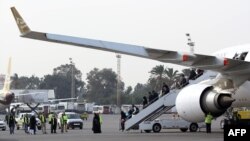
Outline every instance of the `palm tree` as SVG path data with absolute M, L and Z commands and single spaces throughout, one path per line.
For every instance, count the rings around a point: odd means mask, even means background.
M 175 79 L 177 75 L 178 77 L 178 70 L 174 70 L 173 68 L 167 68 L 166 70 L 165 68 L 165 73 L 168 79 L 168 84 L 171 85 L 174 83 L 174 79 Z
M 163 80 L 165 76 L 165 72 L 164 65 L 158 65 L 156 66 L 150 71 L 151 75 L 149 80 L 150 82 L 154 80 L 155 78 L 155 84 L 154 89 L 157 91 L 159 91 L 161 88 Z

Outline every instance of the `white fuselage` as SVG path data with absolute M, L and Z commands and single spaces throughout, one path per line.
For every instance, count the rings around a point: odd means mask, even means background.
M 232 99 L 233 98 L 236 100 L 232 103 L 232 107 L 250 107 L 250 92 L 249 94 L 250 82 L 248 81 L 247 81 L 241 85 L 237 90 L 235 94 L 232 95 Z
M 235 100 L 232 104 L 233 107 L 250 107 L 250 92 L 249 94 L 250 88 L 250 81 L 247 81 L 242 84 L 242 85 L 237 88 L 236 92 L 232 96 Z M 233 58 L 237 53 L 238 55 L 245 52 L 249 52 L 246 56 L 244 60 L 245 61 L 250 62 L 250 44 L 248 44 L 244 45 L 236 46 L 232 47 L 223 49 L 214 53 L 213 55 L 220 57 Z M 240 78 L 240 76 L 235 76 L 238 77 Z

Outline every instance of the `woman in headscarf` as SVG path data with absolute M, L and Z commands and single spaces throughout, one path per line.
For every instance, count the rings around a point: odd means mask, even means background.
M 101 127 L 100 118 L 98 113 L 95 113 L 93 119 L 92 129 L 93 133 L 101 133 Z

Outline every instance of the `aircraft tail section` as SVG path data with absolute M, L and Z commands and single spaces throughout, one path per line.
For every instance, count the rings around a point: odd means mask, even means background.
M 14 17 L 17 25 L 19 29 L 19 31 L 20 31 L 22 35 L 24 35 L 32 30 L 30 30 L 30 29 L 23 19 L 18 12 L 15 7 L 11 7 L 11 10 Z
M 4 93 L 8 92 L 9 90 L 10 92 L 11 77 L 10 79 L 11 73 L 11 58 L 9 58 L 8 66 L 7 71 L 7 75 L 6 73 L 5 80 L 3 90 Z

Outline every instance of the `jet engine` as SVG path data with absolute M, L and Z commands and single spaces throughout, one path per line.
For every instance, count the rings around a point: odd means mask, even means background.
M 205 115 L 205 114 L 210 112 L 214 117 L 217 117 L 223 114 L 231 105 L 234 100 L 235 99 L 231 98 L 231 94 L 229 93 L 219 93 L 215 91 L 213 86 L 204 84 L 194 84 L 196 85 L 191 85 L 187 87 L 180 91 L 176 99 L 176 108 L 179 115 L 184 119 L 191 122 L 200 122 L 204 121 Z

